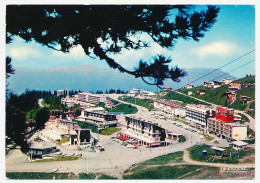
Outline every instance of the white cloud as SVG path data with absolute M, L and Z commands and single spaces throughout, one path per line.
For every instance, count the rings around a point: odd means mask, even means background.
M 194 50 L 193 49 L 193 53 L 197 54 L 200 58 L 204 58 L 210 56 L 225 56 L 233 53 L 238 51 L 239 48 L 235 45 L 235 44 L 224 41 L 220 41 L 218 42 L 214 42 L 200 47 Z
M 86 56 L 84 51 L 82 47 L 83 46 L 78 45 L 80 46 L 77 46 L 71 49 L 69 53 L 64 53 L 60 51 L 56 51 L 54 50 L 52 54 L 53 56 L 58 57 L 63 57 L 78 58 L 82 58 Z
M 19 47 L 10 48 L 8 49 L 7 47 L 7 56 L 9 56 L 18 60 L 21 60 L 29 58 L 35 58 L 40 56 L 41 54 L 41 52 L 39 50 L 32 47 L 23 46 L 19 46 Z

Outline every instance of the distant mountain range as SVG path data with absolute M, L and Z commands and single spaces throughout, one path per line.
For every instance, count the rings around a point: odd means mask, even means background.
M 121 73 L 116 70 L 108 68 L 100 68 L 90 65 L 81 65 L 79 66 L 65 66 L 46 69 L 15 68 L 15 73 L 8 80 L 9 84 L 8 88 L 17 93 L 21 93 L 28 89 L 44 90 L 48 90 L 55 91 L 53 90 L 63 89 L 87 91 L 93 91 L 111 89 L 115 89 L 128 90 L 132 88 L 139 88 L 152 91 L 157 91 L 157 87 L 148 85 L 146 84 L 140 79 L 125 73 Z M 214 70 L 215 69 L 199 68 L 195 68 L 191 69 L 184 69 L 189 75 L 181 79 L 182 82 L 176 83 L 171 80 L 166 80 L 164 86 L 169 86 L 175 89 L 177 89 Z M 219 70 L 193 83 L 196 86 L 202 85 L 204 81 L 210 81 L 215 78 L 224 74 L 224 71 Z M 217 79 L 221 80 L 225 78 L 237 79 L 234 76 L 227 74 Z

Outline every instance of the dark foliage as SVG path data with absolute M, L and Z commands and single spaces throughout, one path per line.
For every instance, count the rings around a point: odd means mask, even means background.
M 87 6 L 77 5 L 70 6 L 62 5 L 8 5 L 6 18 L 7 22 L 7 43 L 10 43 L 15 35 L 19 36 L 28 42 L 34 40 L 39 43 L 53 49 L 64 52 L 68 52 L 74 47 L 80 45 L 84 50 L 85 54 L 93 58 L 97 57 L 101 60 L 105 60 L 111 68 L 130 74 L 143 79 L 146 83 L 154 85 L 162 85 L 165 79 L 169 78 L 178 83 L 180 77 L 186 76 L 185 72 L 177 67 L 171 68 L 169 66 L 171 59 L 161 55 L 156 56 L 151 63 L 140 61 L 139 67 L 131 71 L 123 67 L 109 55 L 119 53 L 125 49 L 129 50 L 132 49 L 136 50 L 149 47 L 150 43 L 142 39 L 140 35 L 144 33 L 150 36 L 154 42 L 158 43 L 161 47 L 171 49 L 174 47 L 177 39 L 182 38 L 186 40 L 192 39 L 197 41 L 204 36 L 204 33 L 210 29 L 216 21 L 219 9 L 214 6 L 208 6 L 207 10 L 198 12 L 190 12 L 190 6 L 176 5 L 97 5 L 91 5 Z M 175 13 L 175 19 L 171 22 L 169 15 Z M 144 78 L 151 78 L 154 82 L 147 82 Z

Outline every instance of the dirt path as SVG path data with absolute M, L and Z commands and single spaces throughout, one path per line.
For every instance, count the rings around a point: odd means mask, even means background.
M 239 163 L 241 164 L 231 164 L 217 163 L 213 163 L 203 162 L 192 160 L 189 155 L 189 153 L 186 149 L 184 152 L 183 159 L 185 162 L 196 165 L 209 166 L 216 167 L 220 167 L 237 168 L 235 167 L 240 168 L 255 168 L 255 164 L 247 163 L 243 164 Z

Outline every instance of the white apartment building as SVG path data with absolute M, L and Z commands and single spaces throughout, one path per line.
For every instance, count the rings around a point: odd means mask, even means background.
M 126 130 L 121 133 L 124 137 L 133 138 L 137 139 L 140 145 L 141 144 L 146 145 L 150 147 L 155 146 L 160 146 L 162 142 L 165 142 L 166 138 L 166 131 L 165 129 L 158 126 L 158 124 L 147 121 L 144 120 L 139 118 L 137 119 L 133 117 L 127 117 L 126 115 L 125 119 L 126 125 Z
M 134 88 L 130 90 L 127 94 L 128 97 L 134 97 L 140 94 L 141 90 L 142 89 L 136 89 Z
M 208 106 L 202 105 L 189 104 L 187 105 L 186 106 L 186 117 L 185 117 L 190 123 L 190 125 L 202 130 L 206 131 L 207 124 L 207 120 L 208 118 L 213 116 L 214 115 L 212 109 L 211 110 Z
M 117 126 L 118 120 L 116 119 L 116 115 L 114 115 L 102 112 L 94 112 L 88 109 L 84 109 L 86 110 L 81 111 L 81 116 L 79 116 L 76 120 L 93 125 L 98 126 L 96 127 L 104 128 L 110 126 Z
M 161 111 L 165 113 L 167 117 L 185 117 L 186 113 L 186 109 L 179 105 L 174 104 L 169 102 L 166 102 L 161 100 L 157 100 L 155 101 L 154 102 L 154 108 L 157 110 Z
M 86 102 L 92 104 L 97 105 L 101 102 L 105 102 L 106 98 L 105 95 L 101 94 L 101 95 L 84 92 L 80 92 L 82 93 L 79 93 L 73 96 L 72 99 L 73 100 L 77 101 Z
M 141 90 L 140 95 L 141 98 L 146 99 L 156 99 L 157 95 L 154 93 L 149 91 Z

